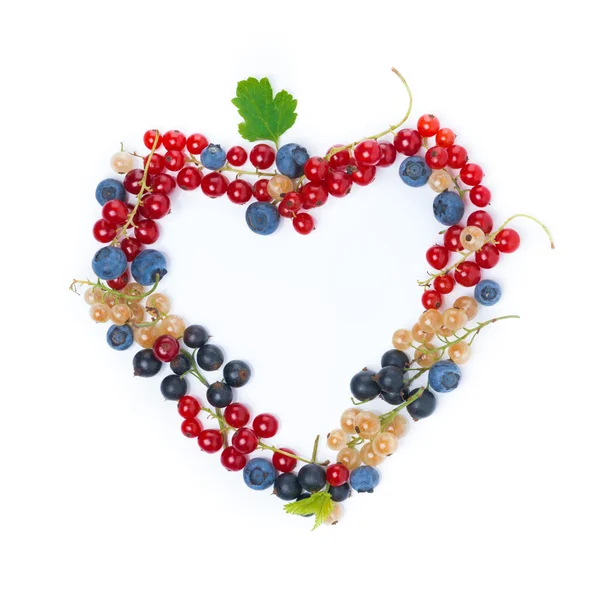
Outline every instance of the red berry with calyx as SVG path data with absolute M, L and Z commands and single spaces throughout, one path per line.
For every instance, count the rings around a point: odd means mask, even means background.
M 497 265 L 499 261 L 500 257 L 500 252 L 496 246 L 492 243 L 488 243 L 483 246 L 480 250 L 476 252 L 475 257 L 475 261 L 481 268 L 490 269 Z
M 388 142 L 378 142 L 381 150 L 381 157 L 377 165 L 379 167 L 386 167 L 390 166 L 395 162 L 397 155 L 396 149 L 392 143 Z
M 474 163 L 467 163 L 460 171 L 459 176 L 462 182 L 470 186 L 474 186 L 480 184 L 483 178 L 484 174 L 482 168 L 478 165 Z
M 446 149 L 453 145 L 456 137 L 454 133 L 451 129 L 447 128 L 442 128 L 437 132 L 436 137 L 436 144 Z
M 151 193 L 142 196 L 141 203 L 139 209 L 140 215 L 147 219 L 159 219 L 167 215 L 170 210 L 170 200 L 168 196 L 158 193 Z
M 145 167 L 150 175 L 154 175 L 158 174 L 162 172 L 164 168 L 164 156 L 157 153 L 145 157 L 143 162 Z
M 291 472 L 296 468 L 297 463 L 297 459 L 286 455 L 281 452 L 275 452 L 273 455 L 272 462 L 273 466 L 279 471 L 284 473 Z M 286 448 L 280 448 L 281 451 L 286 452 L 290 454 L 296 454 L 293 450 Z
M 463 246 L 460 240 L 460 236 L 463 229 L 463 227 L 459 225 L 453 225 L 448 228 L 444 234 L 444 245 L 449 251 L 454 252 L 458 252 L 463 250 Z
M 203 428 L 201 423 L 198 419 L 194 418 L 184 419 L 181 426 L 181 430 L 184 435 L 189 438 L 197 438 Z
M 328 193 L 335 197 L 344 197 L 351 191 L 352 183 L 351 177 L 347 174 L 341 171 L 334 171 L 329 173 L 327 180 L 327 189 Z
M 423 137 L 431 137 L 437 134 L 439 130 L 440 126 L 439 119 L 435 116 L 431 114 L 421 116 L 418 120 L 417 125 L 417 130 L 419 134 Z
M 293 218 L 296 214 L 302 207 L 303 202 L 301 194 L 297 192 L 288 192 L 281 201 L 278 205 L 278 211 L 281 216 L 285 218 Z
M 185 419 L 193 419 L 200 413 L 201 407 L 200 403 L 195 397 L 188 395 L 183 395 L 178 402 L 178 414 Z
M 269 438 L 274 436 L 278 430 L 278 422 L 275 416 L 267 413 L 263 413 L 256 416 L 253 421 L 252 426 L 253 430 L 259 438 Z
M 255 182 L 253 189 L 253 196 L 260 202 L 270 202 L 272 199 L 268 191 L 268 187 L 269 179 L 260 179 Z
M 451 293 L 455 286 L 455 280 L 451 274 L 445 274 L 439 276 L 434 279 L 433 285 L 436 291 L 442 294 L 446 294 Z
M 122 290 L 127 284 L 129 280 L 129 275 L 126 270 L 121 276 L 115 279 L 108 280 L 106 284 L 114 290 Z
M 411 129 L 402 129 L 394 136 L 394 145 L 398 153 L 400 153 L 409 156 L 415 155 L 420 150 L 422 143 L 422 138 L 418 131 Z
M 120 245 L 121 249 L 125 254 L 128 262 L 132 262 L 142 250 L 142 245 L 138 239 L 134 238 L 126 238 L 121 241 Z
M 258 445 L 258 439 L 256 434 L 251 428 L 242 427 L 235 432 L 231 439 L 232 446 L 242 454 L 248 454 L 254 452 Z
M 356 184 L 361 186 L 365 186 L 373 182 L 375 178 L 377 167 L 363 164 L 359 164 L 356 168 L 356 170 L 352 170 L 351 177 L 352 182 Z
M 237 429 L 246 426 L 250 419 L 250 413 L 247 407 L 240 403 L 230 403 L 224 410 L 224 417 L 229 426 Z
M 186 145 L 186 137 L 181 131 L 177 130 L 170 130 L 163 134 L 163 145 L 167 151 L 172 150 L 182 151 Z
M 145 219 L 139 221 L 138 225 L 135 230 L 135 237 L 143 244 L 150 245 L 157 241 L 159 236 L 159 230 L 158 226 L 155 221 L 149 219 Z
M 227 151 L 226 157 L 229 164 L 235 167 L 239 167 L 245 164 L 247 160 L 248 156 L 247 152 L 243 147 L 239 146 L 234 146 Z
M 102 243 L 107 243 L 113 240 L 116 234 L 116 226 L 110 223 L 104 219 L 100 219 L 94 223 L 93 230 L 93 235 L 96 240 Z
M 309 182 L 303 186 L 300 192 L 303 202 L 302 206 L 306 209 L 312 209 L 321 206 L 326 203 L 329 194 L 326 183 L 320 182 Z
M 471 261 L 465 261 L 456 267 L 454 274 L 456 283 L 465 287 L 474 287 L 481 279 L 481 271 L 479 265 Z
M 431 169 L 438 170 L 443 169 L 447 165 L 448 159 L 448 153 L 446 149 L 439 146 L 435 146 L 429 149 L 428 149 L 425 156 L 425 160 L 427 164 Z
M 304 174 L 308 180 L 317 182 L 326 180 L 329 170 L 329 162 L 322 157 L 314 156 L 308 159 L 304 166 Z
M 489 189 L 485 186 L 480 184 L 475 186 L 469 190 L 469 198 L 472 203 L 476 206 L 481 208 L 486 206 L 490 203 L 491 199 L 491 193 Z
M 381 157 L 381 149 L 378 142 L 375 140 L 363 140 L 356 145 L 354 149 L 354 156 L 357 162 L 360 164 L 372 166 L 376 165 L 379 161 Z
M 298 213 L 293 219 L 292 223 L 295 231 L 303 235 L 308 235 L 314 230 L 315 226 L 314 219 L 310 214 L 306 213 Z
M 443 269 L 447 264 L 449 260 L 449 251 L 446 247 L 437 245 L 428 249 L 426 253 L 426 260 L 434 269 L 439 270 Z
M 258 144 L 253 147 L 250 153 L 250 163 L 256 168 L 260 170 L 266 169 L 272 166 L 276 157 L 276 152 L 272 147 L 266 144 Z
M 447 166 L 453 169 L 460 169 L 465 166 L 468 160 L 468 156 L 467 152 L 465 148 L 459 145 L 451 145 L 447 151 L 448 155 L 448 159 Z
M 344 150 L 339 150 L 332 154 L 328 159 L 331 169 L 336 169 L 345 168 L 349 164 L 350 160 L 350 153 L 348 149 L 342 149 Z M 335 145 L 330 148 L 327 154 L 329 155 L 331 151 L 337 148 L 345 148 L 341 145 Z
M 144 145 L 150 150 L 157 149 L 161 146 L 162 142 L 162 137 L 156 128 L 145 132 L 143 139 Z M 156 137 L 158 136 L 158 141 L 155 146 Z
M 164 159 L 164 164 L 165 168 L 171 171 L 180 171 L 185 165 L 186 160 L 185 156 L 182 151 L 176 150 L 170 150 L 165 153 Z
M 187 140 L 186 145 L 188 152 L 193 155 L 199 155 L 207 147 L 209 142 L 205 136 L 199 133 L 194 133 L 189 136 Z
M 330 486 L 336 487 L 342 485 L 348 481 L 350 473 L 349 469 L 344 465 L 340 463 L 336 463 L 328 466 L 326 472 L 326 479 Z
M 508 229 L 502 229 L 495 238 L 495 242 L 496 246 L 500 252 L 507 253 L 511 253 L 515 251 L 519 248 L 520 244 L 520 237 L 516 230 L 506 228 Z
M 119 200 L 111 200 L 106 202 L 102 208 L 102 218 L 108 223 L 114 225 L 121 225 L 125 223 L 129 216 L 129 211 L 126 204 Z
M 185 191 L 192 191 L 200 187 L 204 175 L 196 167 L 188 166 L 179 171 L 177 175 L 177 183 L 180 188 Z
M 175 189 L 176 185 L 176 181 L 174 177 L 166 173 L 161 173 L 156 175 L 151 178 L 150 184 L 152 192 L 165 194 L 168 195 Z
M 175 338 L 169 335 L 161 335 L 154 342 L 152 350 L 155 357 L 162 362 L 171 362 L 179 353 L 180 348 L 179 343 Z
M 235 448 L 230 446 L 224 449 L 220 457 L 221 463 L 228 471 L 232 471 L 234 472 L 242 470 L 246 465 L 247 461 L 247 457 Z
M 470 214 L 467 220 L 467 225 L 472 226 L 479 227 L 486 235 L 490 234 L 493 228 L 493 219 L 487 211 L 481 210 L 477 210 Z
M 230 183 L 227 189 L 227 196 L 233 203 L 241 205 L 246 203 L 252 198 L 253 192 L 252 186 L 248 182 L 241 179 L 236 179 Z
M 439 309 L 442 304 L 442 298 L 441 294 L 437 291 L 433 290 L 428 290 L 423 293 L 421 301 L 423 306 L 426 310 L 433 309 Z
M 202 179 L 201 186 L 203 193 L 209 197 L 214 198 L 219 197 L 226 193 L 229 183 L 227 178 L 219 172 L 210 172 Z
M 203 429 L 198 436 L 198 444 L 201 449 L 202 450 L 208 453 L 216 453 L 223 447 L 223 438 L 220 430 L 214 429 Z
M 123 184 L 127 192 L 132 193 L 130 194 L 138 195 L 141 190 L 142 185 L 142 181 L 144 177 L 144 171 L 141 169 L 133 169 L 124 176 Z

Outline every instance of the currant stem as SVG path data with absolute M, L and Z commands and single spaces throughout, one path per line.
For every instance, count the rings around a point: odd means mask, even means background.
M 223 447 L 226 448 L 228 447 L 228 441 L 227 432 L 229 428 L 227 424 L 223 420 L 221 409 L 217 408 L 215 411 L 219 422 L 219 427 L 223 440 Z
M 321 435 L 317 435 L 314 443 L 313 448 L 311 459 L 311 462 L 316 462 L 317 455 L 320 436 Z
M 105 291 L 105 295 L 111 295 L 117 298 L 123 299 L 127 301 L 137 302 L 142 299 L 152 294 L 157 288 L 160 280 L 157 275 L 156 281 L 149 291 L 139 295 L 129 295 L 121 293 L 101 283 L 100 280 L 93 282 L 89 280 L 78 280 L 74 279 L 69 289 L 78 294 L 76 287 L 78 285 L 85 285 L 101 289 Z
M 228 163 L 222 168 L 216 170 L 216 172 L 220 172 L 225 171 L 236 173 L 237 175 L 241 175 L 271 177 L 272 177 L 278 174 L 275 172 L 264 172 L 257 169 L 254 171 L 243 170 L 231 167 Z M 204 168 L 201 162 L 191 155 L 185 162 L 190 162 L 198 166 L 202 169 Z
M 195 363 L 194 356 L 185 350 L 181 349 L 180 352 L 187 357 L 190 361 L 192 365 L 190 369 L 187 373 L 189 373 L 196 377 L 205 387 L 209 387 L 209 383 L 199 371 L 199 370 Z

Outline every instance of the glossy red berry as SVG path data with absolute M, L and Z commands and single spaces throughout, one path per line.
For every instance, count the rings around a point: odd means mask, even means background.
M 447 128 L 442 128 L 437 132 L 436 137 L 436 144 L 444 148 L 448 148 L 453 145 L 456 137 L 454 133 L 451 129 Z
M 207 138 L 203 135 L 199 133 L 194 133 L 189 136 L 187 140 L 186 145 L 188 152 L 193 155 L 198 155 L 208 146 L 208 142 Z
M 477 210 L 470 214 L 467 220 L 467 225 L 472 226 L 479 227 L 486 235 L 490 234 L 493 228 L 493 219 L 487 211 L 483 210 Z
M 244 148 L 240 146 L 234 146 L 228 150 L 226 156 L 228 163 L 234 167 L 239 167 L 245 164 L 248 158 L 248 154 Z
M 184 435 L 189 438 L 197 438 L 203 428 L 201 423 L 198 419 L 194 418 L 184 419 L 181 426 L 181 430 Z
M 442 298 L 441 294 L 437 291 L 433 290 L 426 290 L 423 294 L 421 299 L 423 307 L 427 310 L 432 309 L 439 309 L 442 305 Z
M 439 146 L 434 146 L 427 150 L 425 157 L 425 160 L 428 166 L 432 169 L 438 170 L 446 167 L 448 160 L 448 153 L 446 149 Z
M 232 427 L 237 429 L 245 426 L 249 421 L 250 417 L 250 413 L 247 407 L 240 403 L 230 403 L 224 410 L 224 417 L 227 423 Z
M 491 193 L 489 189 L 485 186 L 479 184 L 475 186 L 469 190 L 469 198 L 472 203 L 476 206 L 482 208 L 486 206 L 490 203 L 491 199 Z
M 433 285 L 436 291 L 442 294 L 446 294 L 451 293 L 455 286 L 455 280 L 451 274 L 445 274 L 439 276 L 434 279 Z
M 476 252 L 475 256 L 475 260 L 478 265 L 482 268 L 486 269 L 490 269 L 497 265 L 499 261 L 500 257 L 500 252 L 496 246 L 492 243 L 488 243 L 483 246 L 480 250 Z
M 468 160 L 468 156 L 467 152 L 465 148 L 459 145 L 452 145 L 447 149 L 448 155 L 448 160 L 447 167 L 454 169 L 460 169 L 465 166 Z
M 443 246 L 437 245 L 428 249 L 426 253 L 426 259 L 430 266 L 437 270 L 443 269 L 447 264 L 449 260 L 449 250 Z
M 201 407 L 200 403 L 194 396 L 186 395 L 182 396 L 178 402 L 178 413 L 185 419 L 193 419 L 200 413 Z
M 329 173 L 327 180 L 327 189 L 328 193 L 335 197 L 345 197 L 351 190 L 352 184 L 352 180 L 350 176 L 344 172 L 340 171 L 333 171 Z
M 275 452 L 272 459 L 272 463 L 275 468 L 276 469 L 281 472 L 292 472 L 296 467 L 297 463 L 297 459 L 294 458 L 281 453 L 282 452 Z M 290 454 L 296 454 L 293 450 L 286 448 L 279 449 Z
M 415 155 L 420 150 L 422 142 L 422 138 L 418 131 L 411 129 L 402 129 L 394 136 L 394 145 L 398 153 L 400 153 L 409 156 Z
M 162 141 L 163 145 L 167 151 L 172 150 L 182 151 L 186 145 L 186 137 L 181 131 L 177 130 L 170 130 L 163 134 L 163 137 Z
M 152 177 L 150 183 L 152 191 L 156 193 L 160 193 L 168 195 L 175 189 L 176 185 L 176 181 L 174 177 L 166 173 L 162 173 Z
M 155 357 L 162 362 L 171 362 L 178 354 L 180 349 L 179 342 L 173 337 L 169 335 L 161 335 L 154 342 L 152 350 Z
M 107 281 L 107 285 L 114 290 L 122 290 L 127 284 L 129 280 L 129 275 L 126 270 L 121 276 L 115 279 Z
M 336 152 L 329 157 L 329 164 L 332 169 L 343 169 L 349 164 L 350 160 L 350 153 L 348 149 L 344 149 Z M 327 155 L 333 150 L 337 148 L 343 148 L 343 145 L 333 145 L 328 151 Z
M 274 436 L 278 430 L 278 422 L 275 416 L 267 413 L 263 413 L 256 416 L 253 421 L 252 426 L 253 430 L 259 438 L 269 438 Z
M 397 155 L 396 149 L 392 143 L 388 142 L 378 142 L 381 150 L 381 157 L 377 165 L 379 167 L 386 167 L 390 166 L 395 162 Z
M 356 145 L 354 149 L 354 157 L 359 164 L 371 166 L 375 166 L 381 158 L 381 149 L 377 140 L 363 140 Z
M 129 216 L 129 211 L 126 204 L 119 200 L 111 200 L 106 202 L 102 208 L 102 218 L 108 223 L 112 225 L 121 225 L 125 223 Z
M 185 166 L 186 160 L 185 156 L 182 151 L 176 150 L 170 150 L 165 153 L 164 159 L 164 164 L 165 168 L 171 171 L 179 171 Z
M 219 451 L 223 445 L 223 438 L 221 432 L 215 429 L 203 429 L 198 436 L 198 444 L 201 449 L 202 450 L 208 453 L 215 453 Z
M 250 153 L 250 161 L 253 166 L 260 170 L 264 170 L 272 166 L 276 157 L 276 152 L 270 145 L 260 143 L 253 147 Z
M 449 251 L 453 252 L 457 252 L 463 250 L 463 246 L 460 240 L 460 235 L 463 229 L 463 227 L 459 225 L 453 225 L 448 228 L 444 234 L 444 245 Z
M 142 245 L 138 239 L 134 238 L 126 238 L 121 241 L 120 245 L 121 249 L 125 254 L 128 262 L 132 262 L 142 250 Z
M 310 214 L 306 213 L 298 213 L 293 219 L 292 223 L 295 231 L 303 235 L 308 235 L 314 230 L 315 226 L 314 219 Z
M 139 221 L 138 225 L 135 229 L 135 237 L 143 244 L 150 245 L 157 241 L 159 236 L 159 230 L 158 226 L 154 220 L 145 219 Z
M 233 472 L 242 470 L 245 466 L 247 462 L 247 457 L 235 448 L 230 446 L 224 449 L 220 457 L 221 463 L 228 471 L 233 471 Z
M 180 188 L 185 191 L 192 191 L 200 187 L 203 177 L 202 172 L 195 167 L 187 166 L 177 173 L 177 183 Z
M 144 177 L 144 171 L 141 169 L 133 169 L 126 174 L 123 181 L 123 184 L 127 192 L 137 196 L 141 190 L 141 184 Z
M 96 240 L 102 243 L 106 243 L 111 242 L 114 238 L 116 234 L 116 226 L 110 223 L 104 219 L 100 219 L 94 223 L 93 230 L 93 235 Z
M 483 178 L 484 174 L 482 168 L 478 165 L 474 163 L 467 163 L 460 171 L 459 177 L 466 185 L 473 186 L 480 184 Z
M 219 172 L 210 172 L 202 179 L 201 186 L 203 193 L 209 197 L 214 198 L 219 197 L 226 193 L 229 183 L 227 178 Z
M 145 132 L 143 139 L 144 145 L 150 150 L 157 149 L 161 146 L 162 142 L 162 137 L 156 128 Z M 158 141 L 155 147 L 155 140 L 158 135 Z
M 507 253 L 511 253 L 515 251 L 519 248 L 520 244 L 520 237 L 516 230 L 506 228 L 499 232 L 495 239 L 496 246 L 500 252 Z
M 336 463 L 328 466 L 326 472 L 326 477 L 327 481 L 331 486 L 336 487 L 342 485 L 348 481 L 350 474 L 349 469 L 344 465 L 340 463 Z
M 272 199 L 268 191 L 268 187 L 269 179 L 260 179 L 255 182 L 253 189 L 253 196 L 260 202 L 270 202 Z
M 143 162 L 145 169 L 147 165 L 148 174 L 153 175 L 158 174 L 162 172 L 164 168 L 164 156 L 157 153 L 145 157 Z
M 252 186 L 247 181 L 240 179 L 236 179 L 230 183 L 227 189 L 227 196 L 234 204 L 244 204 L 252 198 L 253 192 Z
M 479 265 L 471 261 L 465 261 L 455 268 L 454 275 L 456 283 L 465 287 L 474 287 L 481 279 L 481 271 Z
M 375 179 L 377 167 L 363 164 L 359 164 L 356 168 L 356 170 L 352 170 L 351 177 L 352 182 L 356 184 L 361 186 L 365 186 L 371 183 Z
M 300 192 L 303 203 L 303 207 L 306 209 L 312 209 L 321 206 L 326 203 L 329 194 L 326 183 L 320 182 L 314 182 L 309 181 L 302 188 Z
M 301 194 L 297 192 L 288 192 L 281 201 L 278 205 L 278 211 L 281 216 L 285 218 L 294 218 L 296 214 L 302 207 L 303 202 Z
M 151 193 L 143 196 L 139 211 L 142 216 L 147 219 L 159 219 L 167 215 L 170 210 L 170 201 L 169 197 L 163 194 L 155 193 Z
M 431 137 L 437 134 L 440 127 L 440 123 L 438 118 L 431 114 L 421 116 L 418 120 L 417 125 L 417 130 L 419 134 L 423 137 Z
M 308 159 L 304 166 L 304 174 L 308 180 L 317 182 L 324 181 L 327 177 L 329 170 L 329 162 L 322 157 L 314 156 Z
M 248 454 L 254 452 L 258 445 L 258 439 L 256 434 L 251 428 L 242 427 L 237 430 L 232 437 L 231 443 L 234 448 L 243 454 Z

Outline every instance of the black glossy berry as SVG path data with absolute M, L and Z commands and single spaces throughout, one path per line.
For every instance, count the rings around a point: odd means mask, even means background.
M 384 366 L 376 376 L 375 379 L 382 391 L 390 393 L 400 393 L 404 387 L 404 378 L 402 370 L 394 366 Z
M 376 374 L 372 371 L 365 369 L 354 376 L 351 381 L 350 386 L 352 394 L 357 400 L 364 401 L 373 399 L 382 391 L 376 381 L 373 380 Z
M 231 387 L 225 383 L 221 382 L 215 382 L 208 387 L 206 395 L 207 400 L 214 408 L 224 408 L 232 402 L 233 398 L 233 392 Z
M 303 489 L 309 492 L 316 492 L 322 489 L 326 483 L 326 473 L 324 468 L 316 464 L 312 463 L 303 466 L 298 473 L 298 481 Z
M 177 375 L 182 375 L 191 369 L 192 365 L 191 361 L 187 355 L 180 354 L 171 361 L 170 366 L 171 370 Z
M 341 502 L 345 500 L 350 496 L 351 492 L 351 488 L 349 483 L 345 483 L 339 486 L 332 486 L 329 488 L 329 492 L 333 501 L 336 502 Z
M 381 361 L 381 367 L 394 366 L 404 371 L 408 367 L 410 360 L 408 356 L 403 352 L 396 349 L 391 349 L 383 354 Z
M 405 387 L 398 393 L 394 393 L 382 392 L 381 395 L 384 400 L 388 403 L 396 406 L 401 404 L 407 400 L 408 396 L 408 391 Z
M 297 475 L 293 473 L 282 473 L 275 479 L 274 486 L 274 493 L 280 498 L 284 500 L 296 500 L 301 495 L 302 491 Z
M 151 377 L 157 374 L 161 369 L 163 363 L 154 356 L 152 349 L 143 349 L 136 353 L 133 359 L 134 376 L 147 377 Z
M 216 346 L 210 344 L 206 344 L 200 348 L 196 355 L 196 360 L 200 369 L 207 371 L 214 371 L 219 369 L 222 365 L 224 361 L 224 356 L 222 350 Z
M 164 398 L 168 400 L 178 400 L 187 393 L 188 386 L 185 379 L 173 374 L 174 375 L 169 375 L 162 380 L 161 385 L 161 392 Z
M 407 410 L 411 417 L 416 421 L 428 417 L 435 411 L 437 403 L 435 395 L 428 390 L 424 390 L 420 397 L 412 402 L 407 406 Z M 420 388 L 415 388 L 409 392 L 409 398 L 418 393 Z
M 190 325 L 185 329 L 183 338 L 185 345 L 191 348 L 199 348 L 203 346 L 207 343 L 210 336 L 205 328 L 199 325 Z
M 223 373 L 226 383 L 232 387 L 236 388 L 244 386 L 249 380 L 251 376 L 251 371 L 250 367 L 246 362 L 239 360 L 234 360 L 229 362 L 225 365 Z
M 306 492 L 304 492 L 296 499 L 299 501 L 311 497 L 311 494 Z M 306 517 L 310 517 L 314 516 L 314 513 L 310 513 L 310 514 L 305 515 L 301 515 L 299 516 Z

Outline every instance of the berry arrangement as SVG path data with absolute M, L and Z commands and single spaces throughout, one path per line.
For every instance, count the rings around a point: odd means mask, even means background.
M 103 179 L 94 193 L 101 208 L 101 217 L 92 227 L 94 238 L 103 245 L 91 259 L 95 280 L 74 280 L 70 289 L 86 288 L 83 295 L 95 323 L 111 323 L 106 336 L 109 347 L 121 351 L 140 346 L 132 360 L 136 377 L 162 377 L 159 390 L 164 399 L 176 401 L 183 435 L 195 439 L 203 452 L 220 455 L 221 464 L 229 471 L 241 471 L 246 485 L 255 490 L 273 489 L 289 514 L 315 517 L 315 527 L 341 518 L 341 504 L 354 493 L 373 492 L 381 480 L 377 466 L 396 451 L 409 423 L 405 413 L 415 422 L 433 415 L 440 395 L 457 389 L 476 336 L 488 325 L 517 315 L 507 315 L 475 323 L 479 307 L 492 307 L 502 298 L 501 286 L 487 275 L 504 255 L 517 251 L 521 236 L 507 225 L 520 216 L 540 224 L 554 245 L 546 227 L 530 215 L 513 215 L 496 228 L 488 208 L 493 194 L 483 183 L 484 172 L 457 142 L 455 133 L 432 115 L 421 115 L 414 128 L 402 128 L 412 112 L 412 94 L 404 78 L 394 69 L 409 95 L 408 109 L 400 122 L 377 134 L 347 145 L 335 144 L 323 156 L 313 155 L 297 143 L 278 144 L 281 136 L 295 123 L 297 102 L 286 90 L 274 94 L 268 79 L 239 81 L 233 102 L 243 120 L 238 131 L 253 147 L 234 146 L 226 150 L 200 133 L 149 130 L 143 135 L 146 155 L 121 150 L 112 156 L 109 166 L 122 177 Z M 315 230 L 314 212 L 330 199 L 345 197 L 354 187 L 371 185 L 379 171 L 395 164 L 400 154 L 399 177 L 409 187 L 429 186 L 434 192 L 433 215 L 443 227 L 440 241 L 426 251 L 425 258 L 432 271 L 421 281 L 423 310 L 412 327 L 395 330 L 377 369 L 364 368 L 351 378 L 352 405 L 342 412 L 339 425 L 327 435 L 327 448 L 335 453 L 334 460 L 319 460 L 319 435 L 315 439 L 312 457 L 302 457 L 292 449 L 269 443 L 279 430 L 278 418 L 268 412 L 252 416 L 250 409 L 236 400 L 235 390 L 248 384 L 253 371 L 245 360 L 228 360 L 204 326 L 188 323 L 171 312 L 171 300 L 157 289 L 168 270 L 165 255 L 153 247 L 160 238 L 159 222 L 171 212 L 171 200 L 180 193 L 199 189 L 210 198 L 225 196 L 235 204 L 246 205 L 245 220 L 252 233 L 272 235 L 287 218 L 296 232 L 306 236 Z M 206 387 L 202 400 L 190 392 L 190 377 Z M 363 407 L 377 399 L 392 407 L 383 413 Z M 211 383 L 210 374 L 219 373 Z

